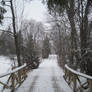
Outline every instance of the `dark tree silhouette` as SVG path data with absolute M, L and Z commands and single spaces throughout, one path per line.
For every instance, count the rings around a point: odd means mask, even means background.
M 50 53 L 50 44 L 49 39 L 46 35 L 46 37 L 43 41 L 42 54 L 43 59 L 44 58 L 48 58 L 48 57 Z

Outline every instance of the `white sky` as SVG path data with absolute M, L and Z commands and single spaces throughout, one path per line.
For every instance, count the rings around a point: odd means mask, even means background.
M 42 4 L 40 0 L 34 0 L 30 2 L 28 2 L 25 4 L 24 13 L 24 19 L 29 19 L 27 20 L 33 19 L 37 21 L 45 22 L 46 18 L 45 14 L 47 13 L 47 9 L 45 5 Z
M 23 5 L 23 0 L 18 1 L 20 0 L 16 0 L 16 4 L 14 1 L 14 6 L 16 6 L 16 10 L 14 11 L 17 11 L 17 17 L 19 22 L 17 23 L 21 22 L 22 19 L 26 19 L 29 20 L 34 19 L 35 20 L 43 23 L 46 24 L 45 21 L 46 23 L 46 18 L 47 10 L 46 5 L 42 4 L 42 1 L 41 3 L 42 0 L 34 0 L 30 1 L 32 0 L 26 1 L 25 0 Z M 4 21 L 4 25 L 1 27 L 5 27 L 6 25 L 6 27 L 11 24 L 11 19 L 5 19 Z M 11 15 L 10 11 L 11 12 L 10 10 L 11 9 L 7 7 L 8 11 L 5 15 L 6 17 Z M 20 14 L 22 14 L 23 6 L 24 8 L 23 16 Z

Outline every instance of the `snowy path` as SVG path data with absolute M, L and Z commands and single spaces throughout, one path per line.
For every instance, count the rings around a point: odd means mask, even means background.
M 29 72 L 27 80 L 23 83 L 23 85 L 16 91 L 19 92 L 72 92 L 72 91 L 68 86 L 64 79 L 63 78 L 63 71 L 58 67 L 57 63 L 57 59 L 55 55 L 51 55 L 48 59 L 43 60 L 43 61 L 40 65 L 38 69 L 34 70 L 30 73 Z

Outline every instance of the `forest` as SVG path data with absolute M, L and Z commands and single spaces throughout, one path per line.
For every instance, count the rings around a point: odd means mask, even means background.
M 33 19 L 28 20 L 23 18 L 24 6 L 20 9 L 16 8 L 18 7 L 17 3 L 21 1 L 15 0 L 0 0 L 0 56 L 6 56 L 10 58 L 11 59 L 17 58 L 16 63 L 18 67 L 23 65 L 25 62 L 27 65 L 29 70 L 31 69 L 38 68 L 39 65 L 42 59 L 46 59 L 49 58 L 49 55 L 57 55 L 58 64 L 61 68 L 65 69 L 66 64 L 71 68 L 77 71 L 77 70 L 88 75 L 92 76 L 92 27 L 92 0 L 39 0 L 42 4 L 46 6 L 48 12 L 45 14 L 46 18 L 46 23 L 50 26 L 46 26 L 43 22 L 37 21 Z M 22 0 L 23 4 L 27 3 L 26 2 L 30 3 L 34 1 L 35 0 Z M 38 64 L 37 66 L 32 62 L 36 62 Z M 5 25 L 3 24 L 7 24 L 7 26 Z
M 69 1 L 65 0 L 55 0 L 57 1 L 49 0 L 43 0 L 42 2 L 43 4 L 47 4 L 48 11 L 47 18 L 47 23 L 49 23 L 51 27 L 51 28 L 46 29 L 43 23 L 39 22 L 37 22 L 34 20 L 26 20 L 22 19 L 22 16 L 20 19 L 21 20 L 20 22 L 17 14 L 18 9 L 17 11 L 17 7 L 14 1 L 12 0 L 9 1 L 5 0 L 1 0 L 0 5 L 0 21 L 1 25 L 0 32 L 0 54 L 3 55 L 12 57 L 17 56 L 18 65 L 20 66 L 20 65 L 24 63 L 26 58 L 31 58 L 31 60 L 33 55 L 33 58 L 40 57 L 48 57 L 49 54 L 57 54 L 58 56 L 58 61 L 60 65 L 60 66 L 65 67 L 63 66 L 67 63 L 72 67 L 75 69 L 80 68 L 82 72 L 86 71 L 87 73 L 92 72 L 92 70 L 90 70 L 92 63 L 92 19 L 92 12 L 91 14 L 92 8 L 92 4 L 91 0 L 83 0 L 85 1 L 79 0 L 73 0 Z M 2 26 L 5 21 L 7 17 L 11 18 L 11 25 L 8 25 L 5 30 Z M 8 13 L 6 14 L 11 16 L 6 16 L 5 13 Z M 11 8 L 10 9 L 9 11 L 7 7 Z M 32 1 L 28 1 L 26 2 L 30 2 Z M 22 12 L 23 14 L 23 9 Z

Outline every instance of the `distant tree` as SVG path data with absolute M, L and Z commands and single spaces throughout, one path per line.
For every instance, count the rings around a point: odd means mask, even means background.
M 59 14 L 59 16 L 61 16 L 63 11 L 64 13 L 66 10 L 66 14 L 69 20 L 71 28 L 71 49 L 70 62 L 71 67 L 72 66 L 74 62 L 74 60 L 75 54 L 73 50 L 76 49 L 77 49 L 77 44 L 76 40 L 77 34 L 75 25 L 74 16 L 75 12 L 74 11 L 74 6 L 75 8 L 74 4 L 75 6 L 74 0 L 69 0 L 71 1 L 67 0 L 47 0 L 48 9 L 49 9 L 51 14 L 55 14 L 55 15 Z
M 7 55 L 7 56 L 11 55 L 15 55 L 15 50 L 14 39 L 12 35 L 11 35 L 7 32 L 2 32 L 0 36 L 0 54 L 3 55 Z
M 27 51 L 27 52 L 29 56 L 31 59 L 32 61 L 32 55 L 33 57 L 35 53 L 34 52 L 34 41 L 32 35 L 30 33 L 30 37 L 29 35 L 28 40 L 26 45 L 27 49 L 26 47 Z
M 41 54 L 42 54 L 41 52 L 42 52 L 42 43 L 43 43 L 43 40 L 45 36 L 45 28 L 44 28 L 44 25 L 41 23 L 40 22 L 37 22 L 33 20 L 30 20 L 28 21 L 28 20 L 25 20 L 22 22 L 22 25 L 21 25 L 21 31 L 22 31 L 23 37 L 24 38 L 24 44 L 26 44 L 27 41 L 28 41 L 30 33 L 32 35 L 32 38 L 34 40 L 35 43 L 35 46 L 34 46 L 37 49 L 37 52 L 39 52 L 39 56 L 42 56 Z M 37 48 L 38 48 L 38 49 Z
M 48 37 L 46 35 L 46 37 L 43 41 L 42 54 L 43 59 L 44 58 L 48 58 L 49 55 L 51 51 L 50 50 L 50 42 Z
M 33 62 L 37 62 L 38 64 L 39 60 L 39 56 L 38 53 L 39 55 L 38 50 L 36 47 L 36 44 L 34 40 L 33 41 L 33 36 L 30 34 L 28 37 L 28 39 L 24 49 L 25 62 L 26 62 L 29 67 Z
M 22 34 L 22 31 L 20 29 L 18 33 L 17 31 L 18 42 L 18 46 L 20 55 L 20 61 L 22 65 L 24 62 L 23 58 L 24 60 L 24 38 Z
M 92 0 L 46 0 L 49 11 L 50 14 L 54 16 L 58 16 L 57 15 L 61 16 L 62 14 L 62 12 L 66 14 L 65 16 L 67 16 L 69 22 L 70 28 L 71 26 L 70 37 L 70 53 L 69 58 L 68 58 L 70 62 L 69 65 L 75 69 L 77 69 L 77 67 L 80 67 L 76 65 L 78 64 L 82 65 L 82 64 L 84 65 L 80 68 L 85 67 L 86 67 L 86 63 L 88 62 L 84 62 L 87 60 L 84 61 L 84 59 L 83 55 L 85 54 L 88 47 L 87 43 L 88 41 L 89 35 L 88 37 L 89 32 L 88 28 L 90 23 L 88 19 L 88 15 L 89 15 L 92 9 L 91 10 L 92 4 Z M 81 62 L 80 60 L 81 57 Z M 79 50 L 80 48 L 80 52 Z

